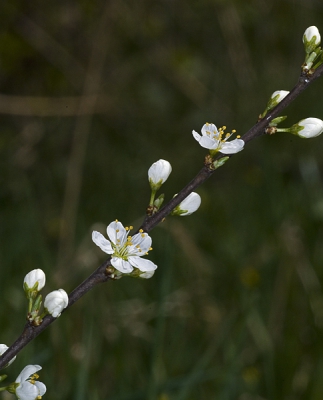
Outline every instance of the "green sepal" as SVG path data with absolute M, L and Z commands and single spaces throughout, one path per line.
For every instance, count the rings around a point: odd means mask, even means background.
M 283 116 L 275 118 L 269 123 L 269 126 L 276 126 L 282 122 L 288 117 L 286 116 Z
M 159 210 L 162 205 L 164 201 L 164 194 L 160 194 L 158 198 L 154 200 L 154 203 L 153 203 L 157 210 Z
M 7 377 L 7 375 L 3 374 L 5 375 L 0 375 L 0 382 L 4 381 Z
M 217 160 L 213 162 L 214 170 L 224 165 L 226 162 L 230 157 L 226 156 L 227 157 L 223 157 L 218 160 Z

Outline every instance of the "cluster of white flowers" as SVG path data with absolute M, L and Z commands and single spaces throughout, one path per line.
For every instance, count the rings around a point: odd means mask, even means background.
M 108 225 L 106 230 L 109 240 L 98 231 L 92 231 L 92 240 L 101 250 L 111 256 L 111 277 L 117 279 L 126 274 L 130 276 L 148 279 L 152 277 L 158 266 L 151 261 L 143 258 L 152 249 L 152 238 L 141 229 L 133 235 L 129 235 L 133 226 L 125 227 L 116 219 Z M 34 269 L 24 276 L 23 288 L 29 302 L 27 318 L 30 323 L 37 326 L 42 322 L 42 318 L 48 313 L 55 318 L 59 317 L 68 304 L 69 300 L 67 293 L 62 289 L 52 291 L 44 299 L 44 312 L 39 315 L 42 299 L 40 292 L 44 287 L 46 282 L 45 273 L 40 269 Z M 229 157 L 212 158 L 219 154 L 231 155 L 239 152 L 244 149 L 245 142 L 238 136 L 232 140 L 228 140 L 237 132 L 225 133 L 226 127 L 217 128 L 214 123 L 205 123 L 201 129 L 201 135 L 193 129 L 192 134 L 201 147 L 208 149 L 210 154 L 206 160 L 210 158 L 214 169 L 222 165 Z M 27 365 L 20 373 L 15 381 L 0 390 L 7 390 L 21 400 L 39 400 L 46 392 L 45 384 L 36 380 L 40 377 L 36 373 L 43 368 L 38 365 Z M 148 179 L 151 189 L 151 196 L 147 213 L 148 217 L 159 211 L 164 200 L 164 194 L 155 199 L 156 193 L 166 181 L 172 172 L 172 166 L 168 161 L 161 159 L 151 165 L 148 171 Z M 304 31 L 303 39 L 306 55 L 305 61 L 302 67 L 303 75 L 308 76 L 323 62 L 322 51 L 320 47 L 321 36 L 317 27 L 311 26 Z M 323 133 L 323 120 L 311 117 L 300 121 L 289 128 L 276 128 L 287 116 L 282 116 L 272 120 L 269 127 L 273 130 L 267 133 L 288 132 L 303 138 L 313 138 Z M 201 198 L 196 192 L 191 192 L 182 202 L 172 209 L 171 215 L 187 216 L 197 211 L 201 204 Z M 259 120 L 265 117 L 267 113 L 279 104 L 291 92 L 284 90 L 277 90 L 271 96 L 263 113 L 259 115 Z M 0 357 L 10 348 L 4 344 L 0 344 Z M 6 364 L 5 369 L 15 361 L 16 355 Z M 0 381 L 5 379 L 7 375 L 1 375 Z
M 44 305 L 45 311 L 39 316 L 39 312 L 42 301 L 42 297 L 39 292 L 44 288 L 46 281 L 45 273 L 40 269 L 34 269 L 24 276 L 23 286 L 26 296 L 29 302 L 27 318 L 31 324 L 38 325 L 42 322 L 42 318 L 47 314 L 51 314 L 55 318 L 59 316 L 63 310 L 68 304 L 68 294 L 62 289 L 56 290 L 49 293 L 45 298 Z M 21 400 L 39 400 L 46 392 L 46 387 L 44 383 L 37 381 L 38 377 L 37 371 L 41 370 L 41 366 L 37 365 L 28 365 L 23 369 L 14 382 L 4 387 L 0 388 L 1 391 L 6 390 L 11 393 L 16 395 L 17 398 Z M 4 344 L 0 344 L 0 357 L 8 350 L 8 346 Z M 7 364 L 5 367 L 7 367 L 16 359 L 15 355 Z M 0 381 L 2 381 L 7 377 L 4 375 L 0 377 Z

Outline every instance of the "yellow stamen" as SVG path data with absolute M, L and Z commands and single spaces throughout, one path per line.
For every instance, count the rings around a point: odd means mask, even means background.
M 130 230 L 134 229 L 133 228 L 133 226 L 130 226 Z
M 140 228 L 139 233 L 143 233 L 144 232 L 142 228 L 141 230 Z
M 237 135 L 238 140 L 241 136 L 239 135 Z

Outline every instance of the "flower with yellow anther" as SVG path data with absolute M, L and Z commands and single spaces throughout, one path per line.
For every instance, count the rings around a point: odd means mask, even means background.
M 16 395 L 18 399 L 23 400 L 40 400 L 46 392 L 46 387 L 44 383 L 37 381 L 39 377 L 37 373 L 42 367 L 38 365 L 27 365 L 21 372 L 17 377 L 16 381 L 6 388 L 7 391 Z
M 135 268 L 143 272 L 148 272 L 153 271 L 158 267 L 152 261 L 141 258 L 151 250 L 152 239 L 149 235 L 141 230 L 136 234 L 132 236 L 128 235 L 129 231 L 134 227 L 124 227 L 122 223 L 117 220 L 110 223 L 107 228 L 107 234 L 110 240 L 108 240 L 100 233 L 93 230 L 92 237 L 93 242 L 104 252 L 111 255 L 111 263 L 113 267 L 122 273 L 130 274 Z
M 244 141 L 238 135 L 236 140 L 228 141 L 228 140 L 236 131 L 234 130 L 230 133 L 225 133 L 226 126 L 224 126 L 218 129 L 213 123 L 207 123 L 203 125 L 201 131 L 202 135 L 198 134 L 195 130 L 192 131 L 193 136 L 199 143 L 203 147 L 209 149 L 212 156 L 219 152 L 226 154 L 234 154 L 240 151 L 244 148 Z

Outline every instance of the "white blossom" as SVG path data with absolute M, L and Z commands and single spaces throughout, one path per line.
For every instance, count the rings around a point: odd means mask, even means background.
M 233 154 L 238 152 L 242 150 L 244 146 L 244 141 L 241 139 L 235 139 L 229 142 L 227 141 L 232 135 L 235 131 L 230 134 L 225 134 L 226 127 L 219 128 L 219 131 L 214 124 L 205 123 L 201 130 L 202 135 L 198 134 L 195 130 L 192 131 L 193 136 L 199 143 L 203 147 L 209 149 L 213 153 L 220 152 L 224 154 Z
M 18 376 L 15 382 L 18 385 L 15 385 L 15 393 L 18 399 L 23 400 L 36 400 L 41 399 L 46 392 L 46 387 L 44 383 L 37 381 L 39 376 L 35 373 L 43 368 L 38 365 L 27 365 L 21 372 Z
M 38 283 L 37 290 L 39 291 L 45 286 L 46 278 L 45 273 L 40 269 L 34 269 L 27 274 L 24 279 L 24 284 L 26 284 L 28 288 L 28 289 L 32 289 L 35 285 L 37 283 Z
M 67 307 L 68 303 L 68 296 L 66 292 L 62 289 L 58 289 L 49 293 L 46 297 L 44 302 L 44 306 L 51 315 L 56 318 L 60 316 L 62 311 Z
M 295 125 L 297 125 L 303 129 L 297 130 L 297 135 L 303 138 L 312 138 L 320 135 L 323 131 L 323 122 L 321 119 L 315 118 L 307 118 L 302 120 Z
M 200 206 L 201 202 L 201 198 L 197 193 L 193 192 L 192 192 L 174 209 L 172 213 L 173 215 L 186 216 L 190 215 L 196 211 Z
M 93 242 L 104 252 L 111 255 L 111 263 L 114 268 L 123 273 L 131 273 L 135 267 L 136 268 L 143 272 L 154 271 L 158 266 L 149 260 L 143 259 L 141 257 L 147 254 L 151 248 L 152 239 L 149 235 L 141 230 L 133 236 L 128 235 L 128 231 L 133 228 L 124 227 L 121 222 L 117 220 L 110 223 L 107 228 L 107 234 L 110 240 L 108 240 L 100 233 L 93 230 L 92 237 Z
M 305 31 L 303 37 L 303 43 L 308 42 L 310 42 L 315 35 L 315 40 L 314 44 L 317 46 L 319 45 L 321 41 L 321 37 L 318 28 L 315 26 L 309 26 Z
M 4 354 L 8 348 L 8 346 L 4 344 L 0 344 L 0 356 Z M 14 356 L 6 365 L 5 367 L 7 367 L 11 364 L 13 363 L 16 358 L 16 356 Z
M 163 183 L 167 180 L 172 170 L 171 164 L 168 161 L 161 159 L 160 160 L 152 164 L 148 171 L 148 177 L 150 185 L 153 190 L 158 190 Z

